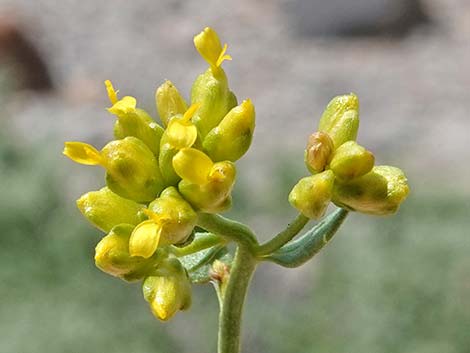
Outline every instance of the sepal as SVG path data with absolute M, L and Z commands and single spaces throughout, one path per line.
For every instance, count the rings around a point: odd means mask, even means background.
M 255 109 L 250 99 L 244 101 L 239 105 L 230 110 L 217 127 L 211 130 L 205 138 L 203 142 L 203 147 L 206 153 L 210 156 L 213 161 L 218 161 L 229 160 L 233 162 L 241 158 L 247 151 L 251 144 L 255 126 Z
M 160 260 L 161 256 L 157 253 L 152 258 L 146 259 L 142 257 L 131 256 L 129 250 L 129 240 L 134 226 L 125 224 L 121 224 L 113 228 L 108 235 L 103 238 L 97 245 L 95 249 L 95 265 L 101 270 L 113 276 L 129 281 L 133 281 L 141 279 L 149 275 L 154 269 Z
M 81 196 L 76 202 L 77 206 L 83 215 L 96 227 L 104 232 L 108 232 L 115 226 L 121 224 L 127 224 L 136 225 L 143 220 L 142 213 L 144 206 L 133 201 L 122 197 L 112 192 L 109 188 L 105 187 L 97 191 L 91 191 Z
M 339 96 L 332 99 L 325 110 L 320 120 L 318 131 L 323 131 L 329 134 L 334 143 L 334 147 L 337 148 L 347 141 L 352 140 L 356 140 L 359 123 L 359 102 L 357 96 L 351 93 L 352 94 Z
M 406 198 L 409 192 L 409 187 L 407 183 L 407 178 L 401 170 L 395 167 L 387 166 L 376 166 L 367 174 L 361 177 L 345 182 L 337 179 L 334 185 L 332 201 L 338 206 L 353 211 L 375 215 L 386 215 L 395 213 L 398 209 L 400 205 Z
M 164 126 L 167 126 L 171 118 L 175 116 L 184 114 L 188 107 L 186 102 L 172 82 L 167 80 L 156 90 L 155 97 L 157 108 L 158 113 L 162 122 Z
M 343 180 L 351 180 L 364 175 L 371 171 L 374 165 L 375 159 L 374 155 L 363 147 L 358 144 L 354 141 L 348 141 L 343 144 L 335 151 L 330 164 L 330 169 L 334 172 L 335 176 Z
M 155 317 L 163 321 L 169 320 L 180 310 L 187 310 L 191 304 L 191 285 L 185 269 L 176 258 L 171 258 L 160 264 L 155 274 L 146 278 L 143 284 L 143 294 L 146 301 L 149 302 L 151 310 Z
M 312 219 L 317 219 L 323 216 L 331 199 L 335 176 L 331 170 L 324 171 L 324 172 L 303 178 L 295 185 L 289 195 L 289 200 L 290 204 L 305 216 Z

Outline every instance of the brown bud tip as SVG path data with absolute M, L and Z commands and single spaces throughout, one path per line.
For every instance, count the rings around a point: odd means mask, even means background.
M 309 136 L 307 145 L 306 150 L 306 160 L 307 166 L 311 169 L 316 172 L 322 172 L 325 168 L 332 153 L 334 148 L 333 142 L 329 135 L 326 132 L 318 131 Z
M 209 273 L 210 277 L 212 280 L 217 282 L 222 283 L 227 281 L 230 273 L 230 268 L 228 265 L 221 261 L 217 260 L 215 260 L 211 268 Z

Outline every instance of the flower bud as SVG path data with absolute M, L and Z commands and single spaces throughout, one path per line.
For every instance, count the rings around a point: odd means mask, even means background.
M 159 157 L 160 170 L 167 185 L 177 185 L 180 179 L 174 170 L 172 162 L 173 158 L 180 149 L 191 147 L 195 142 L 197 138 L 197 127 L 190 121 L 194 114 L 199 108 L 199 104 L 193 104 L 184 114 L 183 116 L 174 116 L 169 123 L 167 128 L 164 133 L 161 142 L 161 147 Z
M 178 189 L 185 199 L 197 210 L 210 213 L 219 212 L 225 210 L 230 207 L 231 203 L 230 194 L 233 188 L 235 181 L 236 171 L 235 166 L 232 162 L 228 161 L 213 163 L 211 159 L 200 150 L 192 149 L 183 149 L 174 157 L 173 162 L 174 169 L 183 180 L 178 184 Z
M 136 108 L 136 98 L 128 96 L 116 101 L 117 95 L 110 81 L 105 82 L 110 100 L 113 104 L 112 108 L 108 108 L 108 111 L 116 116 L 117 120 L 114 126 L 114 134 L 117 139 L 122 139 L 129 136 L 132 136 L 142 140 L 153 153 L 158 156 L 160 146 L 160 142 L 163 132 L 163 128 L 154 121 L 146 111 Z
M 312 219 L 318 219 L 323 216 L 331 199 L 334 180 L 334 174 L 330 169 L 317 174 L 303 178 L 295 185 L 289 195 L 289 201 L 292 206 L 298 210 L 305 216 Z
M 228 284 L 230 276 L 230 266 L 227 264 L 217 259 L 212 263 L 211 269 L 209 271 L 209 275 L 211 279 L 218 286 L 222 299 L 225 294 L 226 288 Z
M 228 111 L 237 105 L 237 101 L 235 95 L 229 89 L 226 75 L 221 68 L 217 76 L 214 76 L 212 70 L 208 69 L 205 73 L 201 74 L 195 81 L 192 87 L 191 94 L 191 103 L 198 103 L 202 106 L 194 117 L 193 121 L 202 137 L 203 138 L 215 127 L 219 124 Z
M 153 255 L 158 247 L 170 244 L 177 244 L 186 241 L 191 235 L 197 221 L 197 215 L 189 203 L 182 198 L 176 188 L 172 187 L 167 187 L 158 198 L 149 204 L 149 209 L 144 211 L 150 219 L 139 224 L 132 233 L 129 243 L 130 253 L 134 256 L 140 256 L 147 258 Z
M 79 209 L 86 218 L 96 227 L 105 232 L 109 232 L 115 225 L 124 224 L 136 225 L 142 221 L 142 210 L 144 206 L 133 201 L 123 198 L 112 192 L 109 188 L 105 187 L 97 191 L 88 192 L 80 197 L 76 202 Z
M 319 125 L 319 131 L 327 132 L 333 141 L 335 149 L 337 148 L 345 142 L 347 141 L 356 139 L 359 125 L 359 113 L 358 115 L 359 104 L 357 96 L 353 94 L 338 96 L 332 99 L 325 110 L 321 118 Z
M 255 111 L 250 99 L 244 101 L 239 105 L 229 111 L 222 120 L 217 127 L 213 128 L 205 138 L 203 142 L 203 148 L 213 161 L 221 161 L 225 160 L 236 161 L 244 155 L 250 146 L 255 126 Z
M 374 155 L 363 147 L 358 144 L 354 141 L 348 141 L 343 144 L 335 151 L 330 164 L 330 169 L 334 172 L 335 176 L 343 180 L 350 180 L 366 174 L 371 171 L 374 165 L 375 159 Z
M 167 321 L 175 315 L 178 310 L 187 310 L 191 304 L 191 285 L 185 269 L 177 259 L 171 258 L 159 265 L 156 274 L 146 278 L 143 284 L 143 294 L 146 301 L 149 302 L 152 313 L 159 319 L 163 321 Z
M 108 187 L 114 192 L 123 197 L 131 199 L 140 202 L 147 202 L 153 200 L 164 188 L 163 178 L 162 178 L 156 158 L 142 141 L 133 137 L 126 137 L 125 139 L 113 141 L 107 144 L 101 151 L 104 161 L 104 165 L 107 171 L 106 179 Z
M 159 115 L 162 122 L 164 126 L 167 126 L 171 118 L 177 115 L 181 115 L 185 113 L 188 107 L 186 102 L 172 82 L 167 79 L 157 90 L 155 94 L 157 109 Z
M 306 166 L 312 174 L 320 173 L 325 169 L 331 157 L 334 147 L 333 142 L 327 133 L 319 131 L 309 136 L 304 158 Z
M 395 167 L 387 166 L 375 166 L 369 173 L 361 177 L 347 181 L 336 180 L 333 191 L 333 202 L 340 207 L 350 210 L 375 215 L 386 215 L 395 213 L 398 209 L 400 204 L 405 200 L 409 192 L 409 187 L 407 183 L 407 178 L 401 170 Z
M 154 268 L 158 262 L 158 257 L 156 256 L 149 259 L 145 259 L 141 257 L 134 257 L 129 254 L 129 239 L 134 227 L 132 225 L 122 224 L 113 228 L 108 235 L 103 238 L 98 244 L 95 249 L 95 262 L 97 267 L 101 270 L 113 276 L 121 278 L 130 281 L 138 280 L 152 273 Z

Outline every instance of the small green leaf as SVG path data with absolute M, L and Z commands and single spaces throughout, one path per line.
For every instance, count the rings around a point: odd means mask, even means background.
M 230 265 L 232 261 L 232 256 L 229 252 L 227 247 L 223 246 L 216 246 L 209 249 L 205 250 L 186 256 L 179 258 L 184 267 L 188 270 L 188 273 L 192 283 L 197 284 L 203 284 L 209 282 L 210 278 L 210 274 L 209 274 L 212 264 L 215 260 L 219 260 Z
M 331 214 L 298 239 L 286 245 L 277 251 L 263 259 L 274 262 L 282 266 L 292 268 L 300 266 L 309 260 L 319 252 L 332 238 L 342 224 L 348 213 L 348 211 L 340 208 Z

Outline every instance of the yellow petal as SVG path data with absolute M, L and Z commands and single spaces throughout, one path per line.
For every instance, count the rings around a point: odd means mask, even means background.
M 107 108 L 109 112 L 115 115 L 119 115 L 129 113 L 135 111 L 137 102 L 135 98 L 130 96 L 125 96 L 120 100 L 115 102 L 111 108 Z
M 160 226 L 166 223 L 171 220 L 171 217 L 166 213 L 156 213 L 148 209 L 143 209 L 142 212 L 149 217 L 150 221 L 151 220 L 155 223 L 160 225 Z
M 65 147 L 62 153 L 74 161 L 81 164 L 90 165 L 97 165 L 102 163 L 102 160 L 100 152 L 90 145 L 86 143 L 80 142 L 65 142 Z
M 118 91 L 115 91 L 115 90 L 110 80 L 106 80 L 105 83 L 106 88 L 109 99 L 112 105 L 113 103 L 113 105 L 118 101 L 118 97 L 117 95 Z
M 202 185 L 208 181 L 208 177 L 214 164 L 210 158 L 206 154 L 199 150 L 192 148 L 183 148 L 173 158 L 173 167 L 176 173 L 183 179 L 195 184 Z
M 196 112 L 200 107 L 201 104 L 199 103 L 194 103 L 187 109 L 183 116 L 183 121 L 188 122 L 189 122 Z
M 220 67 L 220 66 L 224 60 L 231 60 L 232 58 L 228 55 L 225 54 L 227 49 L 227 44 L 225 44 L 223 48 L 217 34 L 212 28 L 206 27 L 203 31 L 194 37 L 194 43 L 196 48 L 202 57 L 208 62 L 211 67 Z
M 158 246 L 162 230 L 161 226 L 157 224 L 152 220 L 148 220 L 141 223 L 134 229 L 129 240 L 129 251 L 132 256 L 141 256 L 145 258 L 148 258 L 152 256 L 156 250 Z
M 171 146 L 177 149 L 188 148 L 193 145 L 197 138 L 197 129 L 195 125 L 190 122 L 185 122 L 181 120 L 176 119 L 172 119 L 169 124 L 167 128 L 166 134 L 169 142 Z
M 216 66 L 219 67 L 220 67 L 223 62 L 223 61 L 227 60 L 231 61 L 232 59 L 231 55 L 225 54 L 227 50 L 227 44 L 224 44 L 224 46 L 216 62 Z

